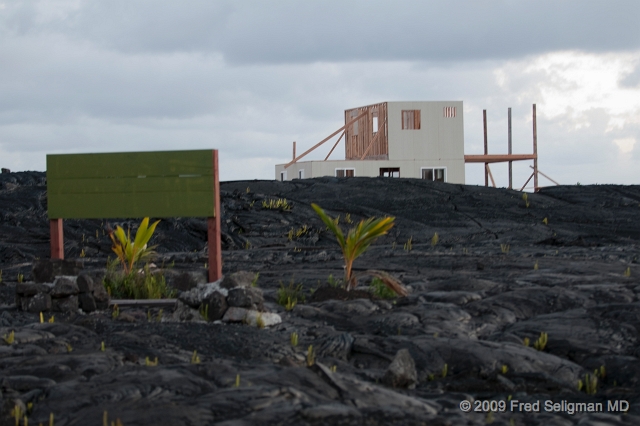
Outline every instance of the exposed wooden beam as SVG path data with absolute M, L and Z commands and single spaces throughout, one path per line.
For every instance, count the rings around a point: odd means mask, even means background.
M 64 259 L 64 245 L 63 222 L 63 218 L 58 218 L 56 219 L 50 219 L 50 230 L 51 240 L 50 244 L 51 250 L 51 259 Z
M 487 163 L 506 162 L 511 161 L 534 160 L 538 158 L 536 154 L 492 154 L 490 155 L 465 155 L 464 157 L 465 163 Z
M 484 155 L 487 156 L 488 154 L 488 146 L 487 125 L 487 119 L 486 110 L 483 110 L 483 118 L 484 140 Z M 485 162 L 485 169 L 484 173 L 485 179 L 485 186 L 488 187 L 488 174 L 487 170 L 488 162 Z M 466 163 L 466 159 L 465 157 L 465 161 Z
M 350 121 L 330 135 L 309 149 L 299 156 L 295 158 L 284 166 L 285 170 L 287 168 L 311 152 L 342 131 L 361 118 L 368 114 L 366 111 L 359 115 Z
M 214 216 L 207 219 L 207 236 L 208 258 L 208 276 L 209 282 L 214 282 L 222 278 L 222 258 L 221 235 L 221 215 L 220 200 L 219 169 L 219 163 L 218 150 L 213 150 L 212 162 L 213 172 L 214 211 Z
M 532 173 L 530 177 L 527 180 L 523 186 L 520 190 L 521 191 L 523 191 L 526 186 L 533 177 L 535 173 L 536 172 Z
M 512 119 L 511 108 L 508 108 L 508 154 L 512 156 Z M 508 166 L 508 172 L 509 184 L 508 189 L 512 189 L 512 178 L 513 174 L 512 171 L 512 161 L 509 161 Z
M 495 189 L 496 186 L 495 181 L 493 177 L 490 169 L 489 164 L 487 164 L 485 165 L 486 171 L 492 183 L 492 185 Z
M 325 158 L 324 161 L 327 161 L 328 159 L 343 137 L 345 136 L 346 130 L 345 130 L 338 139 L 328 154 Z
M 533 154 L 536 155 L 533 166 L 534 170 L 534 191 L 537 192 L 538 190 L 538 175 L 537 152 L 537 123 L 536 104 L 533 104 L 532 118 L 533 122 Z
M 537 172 L 541 175 L 549 180 L 559 186 L 560 184 L 551 178 L 550 177 L 539 170 Z M 532 166 L 528 166 L 532 169 L 534 169 L 534 167 Z
M 386 116 L 385 119 L 382 124 L 382 126 L 379 126 L 378 131 L 377 131 L 375 136 L 371 141 L 364 152 L 360 160 L 364 160 L 364 159 L 372 147 L 373 145 L 377 140 L 380 134 L 380 129 L 384 128 L 384 126 L 386 123 Z

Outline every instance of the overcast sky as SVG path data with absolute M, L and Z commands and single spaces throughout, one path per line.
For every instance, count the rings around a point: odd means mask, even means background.
M 297 141 L 299 153 L 342 126 L 344 109 L 385 101 L 416 100 L 463 100 L 466 154 L 482 154 L 482 109 L 488 109 L 489 153 L 507 153 L 507 108 L 512 107 L 514 153 L 531 153 L 531 108 L 537 103 L 539 169 L 562 184 L 602 183 L 640 184 L 640 1 L 559 0 L 335 1 L 149 1 L 116 0 L 20 1 L 0 0 L 0 166 L 16 171 L 45 169 L 46 153 L 64 153 L 219 148 L 221 180 L 275 179 L 274 165 L 290 160 L 292 141 Z M 514 186 L 521 186 L 530 174 L 529 161 L 514 164 Z M 482 165 L 466 165 L 467 184 L 484 184 Z M 498 186 L 507 186 L 506 164 L 491 166 Z M 331 147 L 329 143 L 308 159 L 323 159 Z M 331 158 L 345 158 L 342 142 Z

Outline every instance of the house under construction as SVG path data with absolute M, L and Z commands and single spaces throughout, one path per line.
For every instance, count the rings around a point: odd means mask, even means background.
M 276 178 L 283 181 L 324 176 L 347 177 L 359 176 L 370 177 L 406 177 L 461 184 L 465 184 L 465 163 L 484 163 L 485 186 L 489 186 L 489 180 L 496 187 L 489 164 L 509 162 L 509 183 L 508 188 L 512 189 L 512 161 L 533 160 L 532 173 L 521 189 L 521 192 L 532 179 L 534 192 L 538 190 L 538 174 L 542 175 L 558 186 L 558 183 L 538 170 L 536 104 L 533 105 L 533 152 L 529 154 L 512 154 L 511 125 L 511 107 L 508 111 L 508 154 L 488 154 L 488 147 L 486 110 L 483 110 L 484 138 L 484 155 L 464 155 L 463 101 L 418 101 L 414 102 L 386 102 L 345 110 L 345 125 L 300 155 L 296 157 L 296 142 L 293 142 L 293 158 L 289 163 L 276 165 Z M 340 135 L 323 161 L 298 161 L 308 154 L 340 133 Z M 345 141 L 345 160 L 328 160 L 343 137 Z
M 289 163 L 276 165 L 276 179 L 287 180 L 327 176 L 345 177 L 358 176 L 380 176 L 421 178 L 446 182 L 461 183 L 465 182 L 463 116 L 463 103 L 459 101 L 447 101 L 445 102 L 387 102 L 351 109 L 345 111 L 345 125 L 328 137 L 299 156 L 295 156 L 295 141 L 293 160 Z M 342 132 L 324 161 L 298 161 L 310 152 Z M 335 148 L 344 137 L 345 143 L 345 160 L 327 160 Z

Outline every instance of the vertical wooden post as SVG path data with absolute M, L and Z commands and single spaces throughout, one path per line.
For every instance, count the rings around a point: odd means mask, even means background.
M 63 225 L 63 221 L 62 217 L 57 219 L 50 219 L 50 226 L 51 248 L 51 259 L 64 259 L 64 248 Z
M 214 212 L 214 216 L 208 218 L 207 226 L 208 230 L 208 264 L 209 268 L 208 273 L 209 282 L 213 282 L 219 280 L 222 276 L 221 237 L 221 221 L 220 198 L 219 172 L 218 163 L 218 150 L 213 150 L 213 168 Z
M 295 160 L 296 156 L 296 141 L 293 141 L 293 155 L 292 159 Z
M 535 157 L 533 161 L 534 163 L 533 168 L 534 166 L 534 192 L 538 192 L 538 172 L 537 149 L 537 129 L 536 108 L 536 104 L 533 104 L 533 153 Z
M 484 155 L 488 155 L 488 150 L 487 129 L 487 123 L 486 110 L 483 110 L 483 116 L 484 138 Z M 485 186 L 488 187 L 489 185 L 488 167 L 488 163 L 485 162 L 484 172 L 485 176 Z
M 511 155 L 512 153 L 512 121 L 511 108 L 508 108 L 508 154 Z M 508 170 L 509 184 L 508 188 L 512 190 L 512 161 L 508 161 Z

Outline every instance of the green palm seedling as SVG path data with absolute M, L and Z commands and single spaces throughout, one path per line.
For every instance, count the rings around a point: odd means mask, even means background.
M 348 230 L 346 237 L 335 221 L 330 216 L 325 213 L 323 209 L 316 204 L 312 204 L 312 208 L 320 217 L 329 230 L 336 236 L 337 241 L 341 248 L 343 254 L 345 265 L 345 272 L 344 281 L 346 289 L 349 290 L 356 286 L 357 278 L 353 273 L 353 264 L 356 259 L 367 250 L 376 239 L 386 234 L 393 226 L 394 217 L 370 218 L 365 220 L 361 220 L 358 225 Z M 406 295 L 406 291 L 401 284 L 392 279 L 386 274 L 380 277 L 392 290 L 401 295 Z M 375 271 L 376 276 L 380 275 L 380 271 Z M 371 275 L 373 271 L 368 271 L 367 274 Z
M 149 218 L 145 217 L 142 221 L 136 233 L 135 239 L 131 241 L 130 230 L 125 233 L 122 227 L 117 226 L 115 231 L 110 229 L 109 235 L 113 243 L 112 249 L 116 254 L 122 264 L 126 274 L 130 273 L 138 262 L 151 258 L 155 253 L 153 250 L 155 246 L 148 247 L 147 244 L 154 232 L 159 220 L 149 226 Z

